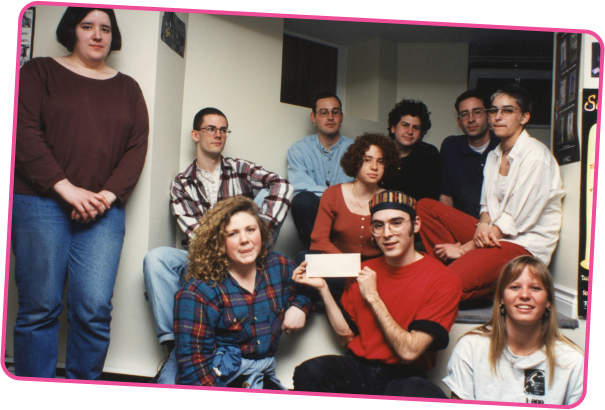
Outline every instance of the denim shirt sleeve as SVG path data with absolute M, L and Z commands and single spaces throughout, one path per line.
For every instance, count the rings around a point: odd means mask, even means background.
M 309 166 L 313 163 L 312 154 L 303 148 L 307 146 L 300 144 L 303 142 L 301 141 L 291 146 L 287 154 L 288 164 L 287 171 L 288 179 L 294 187 L 294 195 L 304 191 L 311 192 L 318 196 L 321 196 L 327 187 L 323 184 L 319 185 L 310 174 Z

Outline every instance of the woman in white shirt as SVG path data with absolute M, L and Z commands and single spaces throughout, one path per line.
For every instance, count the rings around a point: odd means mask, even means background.
M 428 254 L 439 259 L 460 276 L 463 286 L 462 301 L 490 297 L 493 291 L 493 287 L 503 266 L 514 257 L 521 255 L 533 255 L 548 265 L 558 240 L 562 217 L 561 200 L 564 195 L 558 164 L 547 147 L 529 135 L 524 129 L 530 118 L 532 104 L 530 95 L 523 88 L 516 86 L 505 86 L 491 96 L 492 107 L 487 110 L 490 127 L 502 142 L 488 155 L 485 166 L 481 200 L 481 214 L 479 220 L 439 202 L 431 200 L 421 200 L 418 204 L 418 215 L 422 222 L 420 234 Z
M 509 262 L 504 268 L 497 285 L 492 317 L 488 323 L 464 335 L 458 342 L 448 363 L 447 374 L 443 381 L 451 390 L 453 399 L 569 405 L 578 401 L 583 393 L 584 358 L 583 351 L 559 332 L 554 299 L 554 290 L 552 277 L 546 266 L 537 258 L 529 256 L 520 256 Z

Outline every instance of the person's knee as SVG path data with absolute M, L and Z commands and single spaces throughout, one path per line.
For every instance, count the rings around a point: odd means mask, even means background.
M 313 358 L 302 363 L 294 369 L 293 380 L 294 390 L 301 391 L 314 391 L 318 388 L 316 386 L 325 375 L 325 373 L 322 369 L 323 361 L 318 358 Z
M 143 272 L 146 279 L 152 277 L 168 270 L 173 270 L 180 267 L 181 264 L 186 264 L 186 251 L 185 251 L 171 247 L 158 247 L 148 252 L 145 256 L 143 262 Z
M 433 206 L 436 201 L 432 199 L 428 198 L 423 198 L 418 201 L 416 205 L 416 211 L 418 216 L 425 215 L 426 215 L 429 210 L 432 209 Z
M 318 208 L 319 202 L 319 198 L 315 194 L 311 192 L 304 191 L 299 193 L 293 198 L 292 205 L 292 212 L 304 212 L 309 210 L 313 210 Z
M 148 270 L 152 269 L 156 266 L 164 264 L 165 257 L 169 249 L 175 249 L 168 247 L 159 247 L 153 249 L 146 254 L 143 261 L 144 273 L 146 274 Z

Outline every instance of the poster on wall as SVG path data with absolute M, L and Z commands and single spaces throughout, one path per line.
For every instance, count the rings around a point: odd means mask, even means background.
M 579 87 L 579 62 L 581 42 L 581 35 L 577 33 L 557 33 L 556 38 L 555 81 L 555 92 L 554 99 L 555 103 L 554 118 L 554 124 L 553 153 L 560 166 L 579 161 L 580 157 L 580 143 L 577 128 L 577 99 Z
M 596 42 L 592 42 L 591 71 L 591 77 L 599 77 L 600 71 L 600 43 Z
M 34 25 L 35 17 L 35 8 L 33 7 L 26 10 L 23 14 L 21 24 L 20 58 L 20 67 L 22 67 L 24 63 L 30 60 L 32 56 L 33 48 Z
M 181 20 L 178 17 L 174 12 L 164 12 L 162 20 L 161 39 L 164 42 L 179 55 L 184 58 L 186 32 L 185 29 L 185 23 Z
M 591 247 L 593 190 L 594 182 L 595 160 L 595 148 L 597 135 L 598 99 L 598 89 L 584 89 L 582 93 L 582 151 L 580 218 L 579 264 L 578 291 L 578 317 L 586 318 L 588 293 L 588 286 L 590 267 L 590 251 Z

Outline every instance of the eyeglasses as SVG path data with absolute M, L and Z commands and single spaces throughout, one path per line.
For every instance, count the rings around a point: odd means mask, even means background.
M 402 230 L 406 222 L 410 222 L 412 220 L 405 220 L 402 218 L 397 218 L 385 223 L 378 221 L 372 222 L 370 229 L 372 234 L 377 237 L 383 236 L 385 231 L 385 227 L 388 227 L 389 231 L 394 235 L 399 234 Z
M 331 113 L 333 117 L 338 117 L 342 115 L 342 111 L 339 109 L 335 109 L 337 108 L 331 110 L 331 111 L 327 109 L 321 109 L 316 112 L 316 114 L 323 118 L 328 117 L 330 113 Z
M 515 110 L 517 110 L 521 111 L 520 108 L 514 107 L 506 107 L 502 108 L 494 108 L 486 109 L 485 111 L 488 115 L 490 117 L 495 117 L 498 113 L 500 110 L 502 113 L 502 115 L 507 117 L 513 114 Z
M 460 112 L 458 116 L 460 120 L 466 120 L 472 115 L 473 118 L 479 118 L 483 117 L 486 111 L 485 109 L 481 109 L 477 108 L 470 111 L 471 112 L 467 111 Z
M 200 128 L 200 131 L 203 130 L 210 136 L 215 136 L 218 130 L 219 133 L 224 136 L 228 136 L 231 132 L 230 130 L 223 128 L 219 129 L 213 126 L 208 126 L 206 127 Z

